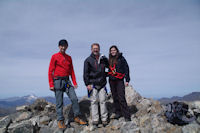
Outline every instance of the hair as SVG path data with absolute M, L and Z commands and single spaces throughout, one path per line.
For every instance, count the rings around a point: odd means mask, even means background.
M 98 46 L 99 50 L 100 49 L 100 45 L 97 43 L 93 43 L 91 46 L 91 50 L 93 47 L 94 46 Z
M 117 59 L 119 55 L 119 50 L 116 45 L 112 45 L 109 50 L 109 65 L 114 66 L 112 65 L 117 64 Z M 114 48 L 118 51 L 117 52 L 116 56 L 112 56 L 111 53 L 111 49 Z
M 67 40 L 63 39 L 59 41 L 58 46 L 64 46 L 64 45 L 68 47 L 68 43 Z

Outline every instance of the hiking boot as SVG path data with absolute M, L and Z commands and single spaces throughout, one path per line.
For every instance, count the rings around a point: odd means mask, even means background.
M 58 125 L 59 129 L 66 129 L 67 128 L 63 120 L 59 121 L 58 120 Z
M 88 123 L 84 121 L 78 117 L 75 117 L 74 120 L 75 122 L 81 125 L 86 125 Z
M 130 122 L 131 120 L 131 118 L 125 118 L 125 122 Z
M 105 127 L 109 124 L 108 123 L 107 121 L 102 121 L 103 127 Z

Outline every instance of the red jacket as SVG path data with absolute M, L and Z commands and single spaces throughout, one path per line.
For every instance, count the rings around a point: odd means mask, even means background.
M 76 79 L 74 71 L 71 57 L 69 55 L 60 53 L 59 51 L 58 53 L 54 54 L 51 59 L 49 67 L 48 75 L 49 81 L 49 85 L 50 87 L 54 87 L 53 78 L 58 76 L 62 77 L 66 76 L 70 76 L 71 74 L 72 81 L 74 85 L 77 85 Z

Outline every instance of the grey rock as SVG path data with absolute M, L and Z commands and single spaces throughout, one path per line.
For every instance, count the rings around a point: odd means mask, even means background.
M 142 97 L 139 93 L 136 92 L 134 88 L 130 85 L 126 87 L 125 90 L 125 95 L 127 103 L 129 106 L 137 104 L 139 101 L 140 99 L 141 101 Z
M 6 133 L 7 129 L 5 128 L 0 128 L 0 133 Z
M 50 117 L 46 116 L 42 116 L 39 121 L 40 124 L 43 125 L 48 125 L 51 119 Z
M 54 129 L 52 128 L 46 127 L 42 127 L 39 131 L 39 133 L 53 133 L 54 131 Z
M 11 133 L 33 133 L 34 129 L 34 126 L 33 126 L 31 121 L 21 121 L 23 122 L 16 123 L 12 123 L 8 128 L 8 132 Z
M 153 130 L 150 124 L 149 124 L 144 127 L 140 127 L 140 132 L 143 133 L 152 133 L 153 131 Z
M 196 101 L 189 103 L 190 108 L 195 109 L 200 109 L 200 101 Z
M 116 130 L 120 129 L 121 125 L 121 124 L 118 120 L 114 120 L 112 123 L 111 128 L 112 130 Z
M 53 130 L 55 131 L 52 133 L 64 133 L 64 129 L 61 129 L 57 128 Z
M 55 112 L 56 110 L 56 109 L 55 105 L 54 105 L 50 103 L 48 103 L 45 107 L 45 111 L 48 112 Z
M 30 109 L 28 105 L 22 105 L 24 106 L 20 106 L 16 107 L 16 111 L 28 111 Z
M 139 125 L 140 123 L 140 127 L 145 127 L 150 124 L 151 124 L 151 119 L 149 115 L 147 114 L 143 115 L 145 116 L 140 117 L 140 118 L 139 121 L 140 119 Z
M 121 127 L 120 129 L 122 133 L 128 133 L 131 132 L 129 133 L 134 132 L 139 132 L 139 129 L 136 124 L 132 121 L 128 122 L 124 122 Z
M 32 117 L 32 113 L 30 112 L 25 112 L 21 113 L 17 116 L 19 117 L 15 117 L 17 118 L 12 121 L 14 122 L 18 122 L 24 120 L 26 120 Z
M 7 116 L 3 117 L 0 121 L 0 128 L 7 128 L 12 121 L 10 117 L 11 116 Z
M 200 133 L 200 125 L 196 123 L 191 123 L 193 124 L 189 124 L 183 127 L 182 130 L 183 133 Z
M 143 98 L 143 100 L 142 98 L 139 104 L 137 104 L 137 107 L 139 110 L 143 108 L 147 109 L 148 108 L 152 105 L 152 103 L 150 99 Z
M 75 132 L 74 128 L 68 128 L 63 132 L 66 133 L 75 133 Z
M 57 120 L 54 120 L 50 122 L 48 126 L 51 128 L 57 128 L 58 127 L 57 122 Z
M 44 99 L 37 99 L 30 107 L 32 111 L 33 112 L 38 113 L 36 112 L 44 111 L 44 110 L 46 106 L 47 104 L 48 106 L 48 102 Z
M 32 125 L 35 125 L 33 126 L 38 125 L 39 125 L 39 116 L 35 116 L 30 119 L 29 120 L 31 121 Z

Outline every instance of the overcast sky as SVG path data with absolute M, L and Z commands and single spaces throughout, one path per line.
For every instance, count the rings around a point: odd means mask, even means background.
M 51 56 L 58 51 L 58 41 L 63 38 L 68 40 L 69 44 L 68 54 L 72 56 L 76 76 L 79 87 L 76 91 L 78 96 L 84 96 L 87 92 L 83 82 L 83 62 L 90 54 L 90 45 L 95 42 L 99 43 L 103 54 L 108 55 L 109 47 L 114 44 L 118 46 L 120 50 L 129 63 L 131 80 L 130 84 L 143 96 L 155 98 L 164 97 L 170 97 L 175 95 L 182 96 L 194 91 L 200 91 L 200 0 L 168 0 L 164 1 L 156 0 L 86 0 L 42 0 L 0 0 L 0 47 L 0 99 L 15 96 L 22 96 L 30 94 L 34 94 L 38 96 L 54 96 L 53 92 L 49 91 L 48 76 L 48 68 Z

